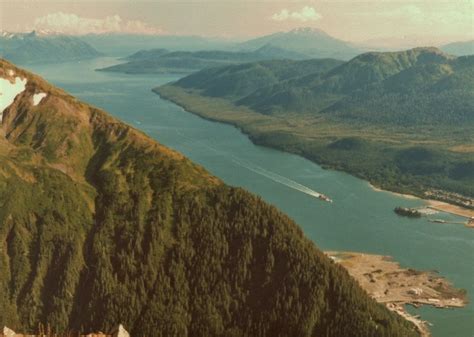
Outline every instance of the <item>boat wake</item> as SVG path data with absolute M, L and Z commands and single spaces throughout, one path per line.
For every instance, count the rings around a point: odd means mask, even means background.
M 177 134 L 186 139 L 196 144 L 196 143 L 214 152 L 219 155 L 230 158 L 232 162 L 242 167 L 267 178 L 275 182 L 311 196 L 327 202 L 333 202 L 329 197 L 297 182 L 286 177 L 280 175 L 276 173 L 272 172 L 252 163 L 238 158 L 225 152 L 219 150 L 201 141 L 193 139 L 184 135 L 178 130 L 176 130 Z
M 239 159 L 233 158 L 232 161 L 238 165 L 258 174 L 290 188 L 306 194 L 317 198 L 326 201 L 331 202 L 333 201 L 323 194 L 313 190 L 312 189 L 297 182 L 273 172 L 267 170 L 261 167 L 245 161 Z

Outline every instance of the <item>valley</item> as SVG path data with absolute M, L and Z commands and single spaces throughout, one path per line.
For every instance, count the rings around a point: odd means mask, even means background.
M 474 337 L 474 47 L 473 4 L 466 0 L 434 1 L 296 1 L 292 0 L 212 1 L 113 1 L 1 0 L 0 5 L 0 337 Z
M 164 144 L 179 151 L 231 185 L 240 186 L 257 194 L 295 219 L 309 238 L 324 250 L 336 250 L 355 251 L 391 256 L 403 266 L 421 270 L 437 270 L 457 287 L 466 289 L 469 295 L 474 292 L 471 281 L 474 276 L 474 270 L 468 258 L 474 251 L 472 230 L 458 225 L 431 223 L 426 218 L 416 219 L 401 218 L 392 212 L 395 206 L 415 207 L 422 206 L 424 202 L 418 199 L 409 199 L 386 192 L 375 192 L 366 182 L 340 172 L 324 169 L 302 157 L 254 145 L 247 137 L 234 127 L 204 120 L 153 94 L 150 89 L 160 83 L 174 82 L 179 79 L 175 76 L 129 75 L 95 72 L 94 69 L 117 63 L 116 59 L 104 58 L 86 63 L 55 66 L 35 66 L 34 70 L 87 102 L 106 109 L 122 120 L 141 129 Z M 471 330 L 470 319 L 473 308 L 470 303 L 465 309 L 447 310 L 432 310 L 426 307 L 416 309 L 415 314 L 421 314 L 422 319 L 432 323 L 431 331 L 434 337 L 454 336 L 463 337 Z M 333 204 L 323 203 L 314 198 L 243 167 L 235 162 L 249 164 L 255 169 L 261 168 L 292 180 L 313 190 L 321 192 L 335 200 Z M 461 221 L 457 216 L 439 213 L 440 218 L 450 221 Z M 433 259 L 432 248 L 436 247 L 436 259 Z M 83 77 L 76 74 L 88 74 Z
M 472 134 L 472 94 L 473 69 L 472 57 L 458 58 L 446 55 L 437 50 L 428 48 L 396 53 L 371 53 L 362 55 L 345 64 L 311 74 L 287 78 L 263 84 L 253 81 L 250 89 L 241 83 L 264 67 L 278 74 L 284 69 L 298 69 L 299 62 L 283 65 L 247 64 L 245 70 L 234 71 L 233 67 L 222 68 L 214 72 L 205 70 L 153 90 L 160 95 L 205 118 L 235 125 L 248 135 L 255 143 L 301 155 L 326 167 L 345 171 L 369 181 L 377 187 L 403 194 L 412 194 L 425 199 L 435 199 L 473 209 L 474 153 L 466 149 L 474 142 Z M 402 92 L 394 88 L 408 87 L 420 79 L 434 75 L 431 83 L 417 94 Z M 425 74 L 430 67 L 450 67 L 450 63 L 454 72 L 447 75 Z M 406 100 L 414 107 L 423 106 L 422 100 L 432 100 L 430 108 L 421 109 L 406 107 Z M 356 81 L 357 76 L 366 78 L 367 84 L 352 88 L 350 83 Z M 446 94 L 458 99 L 444 101 Z M 437 93 L 441 86 L 448 86 Z M 456 111 L 453 115 L 446 111 Z

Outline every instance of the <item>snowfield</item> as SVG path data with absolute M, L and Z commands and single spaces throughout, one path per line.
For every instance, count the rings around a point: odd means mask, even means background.
M 16 96 L 24 91 L 27 83 L 27 79 L 22 79 L 19 77 L 15 77 L 15 81 L 13 84 L 8 80 L 0 77 L 0 123 L 2 120 L 3 112 L 6 108 L 12 104 Z

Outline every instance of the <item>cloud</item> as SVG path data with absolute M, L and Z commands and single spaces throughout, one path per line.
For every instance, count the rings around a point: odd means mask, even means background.
M 272 20 L 278 21 L 282 21 L 293 20 L 305 22 L 310 21 L 316 21 L 322 18 L 322 15 L 317 12 L 313 7 L 305 6 L 300 10 L 291 12 L 287 9 L 283 9 L 278 13 L 272 14 Z
M 163 33 L 163 30 L 138 20 L 124 20 L 118 15 L 108 16 L 102 19 L 98 19 L 81 17 L 75 14 L 69 13 L 58 12 L 56 13 L 52 13 L 42 17 L 37 18 L 34 23 L 34 29 L 39 30 L 48 30 L 66 34 L 77 35 L 92 33 L 112 33 L 110 32 L 137 34 L 158 34 Z

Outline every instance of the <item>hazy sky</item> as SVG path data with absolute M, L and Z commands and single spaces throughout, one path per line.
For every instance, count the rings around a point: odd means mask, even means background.
M 426 43 L 473 39 L 474 33 L 474 0 L 456 0 L 444 1 L 434 0 L 402 1 L 383 0 L 371 1 L 345 0 L 306 1 L 238 0 L 191 1 L 111 0 L 63 0 L 59 1 L 43 0 L 0 0 L 0 29 L 10 31 L 23 31 L 35 29 L 46 29 L 73 34 L 112 31 L 155 34 L 178 34 L 244 38 L 304 26 L 319 28 L 336 37 L 350 41 L 383 40 L 392 43 L 403 40 L 415 40 L 419 43 Z

